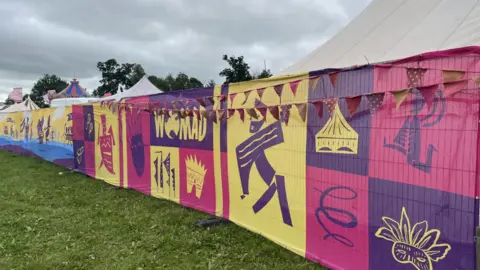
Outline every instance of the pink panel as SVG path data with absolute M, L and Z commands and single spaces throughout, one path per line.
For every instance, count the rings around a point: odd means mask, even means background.
M 306 172 L 307 196 L 306 200 L 307 206 L 307 224 L 306 257 L 323 265 L 335 269 L 368 269 L 369 251 L 368 242 L 368 177 L 323 169 L 308 166 Z
M 84 151 L 85 159 L 85 171 L 87 175 L 93 177 L 94 179 L 96 175 L 95 156 L 95 142 L 91 141 L 84 141 L 85 153 Z
M 222 151 L 221 156 L 221 168 L 222 180 L 223 210 L 223 217 L 227 219 L 229 218 L 230 198 L 229 194 L 228 173 L 228 153 Z
M 213 151 L 180 148 L 180 204 L 197 209 L 214 215 L 216 208 L 215 183 Z

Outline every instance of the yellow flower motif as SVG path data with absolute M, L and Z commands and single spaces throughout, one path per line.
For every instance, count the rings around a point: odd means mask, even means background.
M 429 230 L 427 221 L 416 223 L 412 229 L 405 207 L 402 207 L 402 211 L 400 223 L 388 217 L 383 217 L 382 219 L 387 226 L 379 228 L 375 234 L 376 237 L 384 239 L 393 242 L 392 250 L 392 254 L 395 260 L 402 264 L 411 264 L 418 270 L 433 270 L 432 261 L 437 262 L 442 259 L 444 259 L 451 248 L 450 244 L 436 244 L 441 234 L 439 230 L 435 229 Z

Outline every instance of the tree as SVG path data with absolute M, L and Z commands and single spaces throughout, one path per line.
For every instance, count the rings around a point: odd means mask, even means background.
M 6 105 L 11 105 L 15 103 L 14 100 L 7 98 L 4 103 Z
M 102 96 L 107 93 L 116 94 L 118 90 L 122 91 L 131 87 L 139 81 L 145 74 L 143 67 L 139 64 L 135 64 L 127 63 L 120 64 L 114 59 L 110 59 L 104 62 L 98 62 L 97 65 L 98 70 L 102 73 L 102 79 L 99 81 L 101 85 L 92 93 L 97 96 Z
M 213 81 L 212 79 L 208 81 L 204 86 L 205 87 L 215 87 L 216 84 L 214 80 Z
M 227 55 L 223 55 L 223 60 L 227 62 L 230 67 L 223 70 L 218 74 L 222 77 L 225 77 L 225 84 L 252 80 L 253 78 L 249 71 L 250 68 L 248 64 L 244 62 L 244 56 L 237 57 L 233 56 L 229 57 Z
M 46 91 L 55 89 L 57 93 L 65 89 L 69 85 L 66 81 L 55 75 L 46 74 L 37 80 L 34 85 L 31 91 L 30 98 L 41 108 L 47 107 L 49 106 L 43 102 L 43 96 L 48 92 Z
M 167 75 L 165 78 L 153 76 L 148 76 L 151 83 L 161 90 L 165 92 L 180 90 L 190 89 L 195 88 L 204 88 L 203 83 L 195 77 L 190 77 L 184 73 L 180 73 L 175 77 L 171 74 Z
M 252 75 L 253 79 L 260 79 L 272 77 L 274 75 L 272 75 L 270 70 L 265 69 L 260 73 L 256 73 Z

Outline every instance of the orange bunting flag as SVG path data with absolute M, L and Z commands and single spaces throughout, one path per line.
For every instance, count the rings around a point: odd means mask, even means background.
M 232 107 L 235 98 L 237 95 L 237 93 L 233 93 L 229 95 L 231 104 Z
M 217 115 L 215 110 L 211 110 L 213 111 L 210 111 L 208 115 L 208 119 L 214 122 L 215 123 L 217 123 Z
M 228 112 L 227 119 L 230 119 L 235 113 L 235 109 L 228 109 Z
M 288 124 L 290 117 L 290 113 L 291 105 L 282 105 L 281 108 L 281 117 L 283 122 L 288 126 Z
M 245 98 L 242 104 L 243 105 L 246 103 L 251 92 L 251 90 L 244 92 Z
M 464 71 L 452 70 L 442 70 L 443 78 L 443 82 L 449 82 L 461 80 L 464 77 L 465 73 Z
M 278 106 L 271 106 L 269 107 L 268 108 L 268 109 L 271 115 L 277 120 L 281 119 L 280 118 L 280 114 Z
M 253 108 L 250 108 L 246 109 L 248 115 L 255 119 L 258 119 L 259 118 L 257 112 L 256 114 L 256 110 Z
M 298 110 L 300 117 L 304 123 L 306 121 L 307 109 L 307 105 L 309 104 L 305 103 L 301 103 L 299 104 L 295 104 Z
M 285 84 L 281 84 L 279 85 L 275 85 L 274 88 L 275 93 L 281 98 L 282 93 L 284 85 Z
M 237 109 L 238 112 L 241 120 L 243 123 L 245 118 L 245 113 L 244 109 Z
M 333 116 L 337 102 L 337 99 L 335 98 L 328 98 L 330 99 L 321 100 L 327 105 L 327 109 L 330 114 L 330 117 L 334 117 Z
M 290 82 L 289 85 L 294 96 L 295 98 L 296 96 L 298 87 L 301 81 L 302 80 L 298 80 L 296 81 Z
M 208 119 L 208 111 L 206 110 L 202 110 L 200 113 L 202 116 L 203 117 L 207 119 Z
M 266 120 L 267 112 L 267 108 L 265 107 L 258 107 L 257 109 L 260 113 L 262 116 L 264 120 Z
M 314 77 L 309 78 L 309 91 L 316 91 L 317 85 L 320 77 L 318 76 Z
M 444 83 L 444 86 L 445 98 L 455 95 L 457 93 L 466 88 L 468 84 L 468 80 L 462 80 L 460 81 L 451 82 L 447 83 Z
M 333 73 L 329 73 L 329 77 L 332 85 L 335 89 L 336 86 L 337 78 L 338 78 L 339 72 L 331 72 Z
M 398 110 L 398 109 L 403 102 L 406 98 L 408 94 L 410 89 L 404 89 L 404 90 L 392 92 L 393 95 L 395 99 L 396 105 L 396 110 Z
M 472 79 L 473 81 L 477 86 L 478 87 L 480 87 L 480 77 L 476 77 Z
M 260 99 L 262 99 L 265 89 L 266 88 L 261 88 L 257 89 L 258 97 L 259 95 Z
M 196 99 L 199 104 L 203 107 L 204 107 L 205 109 L 206 105 L 204 98 L 198 98 Z
M 406 68 L 408 81 L 408 88 L 415 88 L 421 86 L 423 83 L 423 78 L 427 70 L 423 68 Z
M 216 104 L 215 103 L 215 100 L 213 96 L 209 97 L 207 97 L 207 98 L 211 104 L 212 105 Z
M 323 117 L 323 102 L 321 101 L 316 101 L 314 102 L 313 103 L 313 104 L 315 108 L 317 115 L 320 119 Z
M 376 93 L 374 94 L 366 95 L 368 103 L 371 110 L 371 114 L 372 114 L 378 110 L 382 104 L 384 99 L 385 93 Z
M 346 100 L 346 102 L 350 116 L 353 116 L 357 111 L 361 103 L 361 100 L 362 96 L 356 96 L 354 97 L 348 97 L 344 100 Z
M 218 111 L 219 113 L 219 120 L 223 120 L 225 117 L 225 110 L 224 111 L 223 109 Z

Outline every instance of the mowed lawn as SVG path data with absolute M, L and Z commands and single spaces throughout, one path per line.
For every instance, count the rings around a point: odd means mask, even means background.
M 216 269 L 325 269 L 285 249 L 262 237 L 232 224 L 227 224 L 211 228 L 199 228 L 195 226 L 195 221 L 208 216 L 197 211 L 189 209 L 168 201 L 146 196 L 131 190 L 115 190 L 105 183 L 79 174 L 58 175 L 66 170 L 45 161 L 0 151 L 0 269 Z

